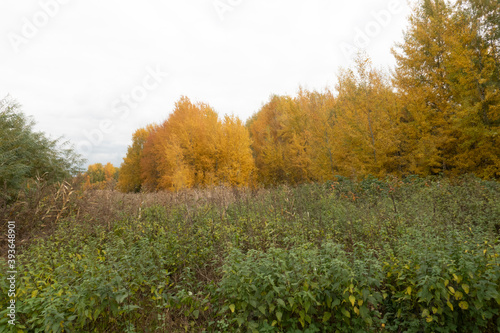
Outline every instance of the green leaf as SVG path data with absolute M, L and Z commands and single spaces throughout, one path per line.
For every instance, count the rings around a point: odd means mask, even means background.
M 304 305 L 305 310 L 306 314 L 309 310 L 311 303 L 308 301 L 306 301 Z
M 282 313 L 281 311 L 277 311 L 276 314 L 276 316 L 279 322 L 281 322 L 282 317 Z
M 351 317 L 350 312 L 343 308 L 342 307 L 341 311 L 344 315 L 345 316 L 349 318 Z
M 258 308 L 261 313 L 265 315 L 266 313 L 266 307 L 264 306 L 259 306 Z
M 359 309 L 361 317 L 367 319 L 365 318 L 370 318 L 369 314 L 369 310 L 365 304 L 363 307 L 362 305 Z
M 93 318 L 94 320 L 97 319 L 101 312 L 101 309 L 100 308 L 96 308 L 95 312 L 94 310 Z
M 339 306 L 341 302 L 340 303 L 340 299 L 337 298 L 332 302 L 331 307 L 331 308 L 335 308 L 338 304 Z
M 278 304 L 285 308 L 286 308 L 286 305 L 284 301 L 282 300 L 284 299 L 278 298 L 277 300 Z
M 469 286 L 466 284 L 462 284 L 462 287 L 466 294 L 470 293 L 469 292 Z
M 117 303 L 121 304 L 126 299 L 128 295 L 128 293 L 126 293 L 116 296 L 116 299 Z
M 110 307 L 113 314 L 114 315 L 116 316 L 118 314 L 119 310 L 117 304 L 113 302 L 111 302 Z
M 333 315 L 329 312 L 325 312 L 323 316 L 322 322 L 324 323 L 328 321 L 331 317 Z

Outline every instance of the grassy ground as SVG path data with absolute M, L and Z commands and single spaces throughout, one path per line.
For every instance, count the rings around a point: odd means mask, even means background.
M 177 193 L 123 194 L 110 190 L 80 191 L 68 184 L 54 188 L 35 185 L 15 206 L 3 206 L 3 214 L 18 224 L 18 241 L 21 253 L 17 260 L 17 330 L 31 332 L 335 332 L 497 332 L 500 325 L 500 260 L 499 256 L 500 206 L 500 183 L 467 177 L 458 180 L 410 178 L 404 180 L 390 179 L 383 181 L 371 179 L 356 183 L 344 178 L 328 183 L 254 190 L 218 188 Z M 0 273 L 0 331 L 12 329 L 7 322 L 8 288 L 6 260 L 2 259 Z M 6 239 L 2 239 L 2 254 L 6 253 Z

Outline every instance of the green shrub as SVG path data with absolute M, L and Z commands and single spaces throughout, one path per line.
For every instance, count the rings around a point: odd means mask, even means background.
M 451 231 L 443 237 L 439 235 L 432 235 L 416 230 L 407 232 L 395 250 L 395 255 L 384 265 L 386 295 L 384 300 L 385 314 L 388 329 L 398 332 L 402 329 L 408 332 L 489 332 L 489 328 L 500 324 L 500 259 L 498 254 L 499 244 L 493 245 L 484 240 L 483 233 L 472 234 L 472 228 L 469 235 Z
M 252 250 L 245 254 L 238 250 L 232 251 L 223 267 L 224 274 L 219 291 L 225 300 L 221 312 L 226 314 L 233 328 L 244 327 L 255 332 L 302 330 L 310 332 L 330 331 L 349 332 L 357 331 L 364 332 L 372 330 L 378 324 L 380 315 L 376 309 L 382 298 L 377 289 L 382 277 L 382 267 L 372 256 L 356 259 L 350 258 L 340 246 L 332 243 L 326 243 L 319 249 L 307 245 L 287 250 L 272 247 L 267 253 Z
M 295 187 L 287 186 L 234 196 L 232 200 L 197 197 L 200 193 L 173 195 L 162 203 L 160 194 L 120 195 L 119 200 L 108 200 L 110 216 L 121 216 L 109 221 L 73 216 L 59 219 L 55 233 L 30 244 L 18 257 L 18 330 L 25 332 L 124 331 L 221 332 L 498 332 L 500 313 L 500 267 L 498 229 L 500 221 L 500 184 L 469 177 L 455 179 L 409 177 L 402 180 L 390 178 L 382 181 L 370 177 L 358 183 L 340 178 L 328 184 L 311 184 Z M 0 295 L 6 295 L 8 290 L 5 261 L 0 259 Z M 7 297 L 0 297 L 0 332 L 6 325 Z M 138 202 L 134 209 L 128 204 L 133 197 Z M 105 192 L 110 198 L 117 194 Z

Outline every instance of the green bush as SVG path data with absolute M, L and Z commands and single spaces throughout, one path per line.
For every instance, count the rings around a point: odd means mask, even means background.
M 254 193 L 241 193 L 229 200 L 220 200 L 212 194 L 192 200 L 187 192 L 164 201 L 162 206 L 159 194 L 141 194 L 133 210 L 125 199 L 137 198 L 138 194 L 109 201 L 109 210 L 122 212 L 119 219 L 99 222 L 90 218 L 72 216 L 59 220 L 55 233 L 30 244 L 18 257 L 17 311 L 19 323 L 16 328 L 23 332 L 87 332 L 120 331 L 224 332 L 500 332 L 500 267 L 498 229 L 500 221 L 500 184 L 468 177 L 457 180 L 409 177 L 402 180 L 389 178 L 384 181 L 368 178 L 358 183 L 340 178 L 328 184 L 308 184 L 296 187 L 283 186 Z M 0 259 L 0 295 L 7 295 L 6 262 Z M 6 327 L 8 297 L 0 297 L 0 331 Z
M 382 267 L 373 256 L 365 255 L 363 259 L 351 259 L 340 246 L 332 243 L 325 243 L 319 249 L 306 245 L 288 250 L 276 248 L 272 248 L 266 253 L 252 250 L 245 254 L 238 250 L 232 250 L 223 267 L 224 274 L 219 291 L 225 300 L 221 312 L 227 314 L 228 319 L 235 329 L 243 327 L 255 332 L 303 330 L 309 332 L 350 332 L 357 331 L 362 332 L 371 331 L 379 322 L 380 313 L 376 309 L 383 296 L 377 291 L 382 277 Z
M 493 245 L 484 240 L 484 233 L 464 234 L 452 231 L 443 236 L 426 233 L 419 230 L 410 231 L 403 237 L 394 251 L 394 255 L 384 265 L 385 278 L 384 283 L 385 293 L 383 305 L 388 329 L 397 332 L 403 329 L 407 332 L 494 332 L 493 327 L 500 327 L 500 259 L 498 254 L 499 244 Z
M 23 113 L 19 104 L 8 96 L 0 100 L 0 185 L 2 189 L 0 199 L 9 202 L 15 199 L 17 193 L 28 179 L 42 177 L 51 182 L 61 181 L 81 170 L 80 166 L 83 161 L 81 157 L 70 147 L 68 142 L 63 142 L 59 139 L 51 139 L 41 132 L 34 132 L 34 122 Z

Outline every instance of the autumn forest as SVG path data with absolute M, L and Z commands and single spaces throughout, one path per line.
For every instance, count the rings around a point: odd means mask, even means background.
M 220 117 L 208 104 L 191 102 L 187 97 L 181 98 L 165 122 L 137 129 L 120 170 L 118 186 L 124 192 L 144 190 L 176 190 L 213 185 L 235 186 L 289 184 L 331 180 L 337 175 L 359 179 L 368 176 L 442 175 L 453 176 L 469 173 L 488 179 L 500 177 L 500 56 L 498 6 L 493 2 L 463 1 L 454 6 L 438 2 L 423 6 L 414 12 L 404 38 L 393 50 L 397 66 L 390 73 L 374 68 L 366 54 L 359 53 L 352 68 L 341 70 L 335 88 L 322 91 L 299 90 L 295 96 L 272 96 L 245 124 L 235 116 Z

